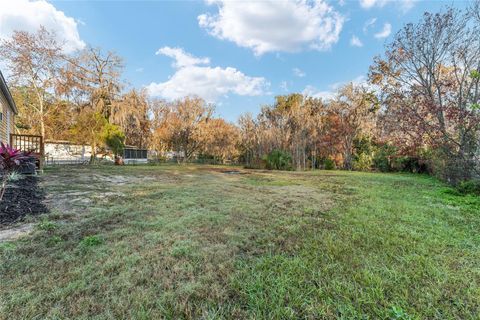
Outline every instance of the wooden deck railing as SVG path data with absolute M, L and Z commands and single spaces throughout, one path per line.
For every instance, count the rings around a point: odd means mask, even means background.
M 10 145 L 14 148 L 19 149 L 23 151 L 35 153 L 34 154 L 38 157 L 37 166 L 40 170 L 43 166 L 44 156 L 44 146 L 43 137 L 38 135 L 14 134 L 10 134 Z

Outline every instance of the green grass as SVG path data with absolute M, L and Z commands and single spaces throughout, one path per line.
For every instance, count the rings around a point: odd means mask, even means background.
M 458 195 L 440 182 L 427 176 L 329 171 L 303 172 L 280 172 L 248 171 L 244 174 L 224 174 L 220 166 L 145 166 L 60 168 L 48 170 L 42 180 L 52 212 L 39 220 L 33 234 L 15 242 L 0 243 L 0 319 L 199 319 L 480 319 L 480 197 Z

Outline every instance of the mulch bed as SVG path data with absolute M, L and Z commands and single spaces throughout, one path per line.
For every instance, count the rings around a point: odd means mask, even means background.
M 44 198 L 44 194 L 39 185 L 38 184 L 38 178 L 34 176 L 26 176 L 19 180 L 12 182 L 5 192 L 3 199 L 0 203 L 0 227 L 3 225 L 9 224 L 23 220 L 26 216 L 42 214 L 48 211 L 47 207 L 42 202 Z

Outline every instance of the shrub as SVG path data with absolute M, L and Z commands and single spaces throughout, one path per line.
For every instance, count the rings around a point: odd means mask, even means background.
M 18 149 L 16 149 L 2 143 L 0 143 L 0 172 L 1 176 L 0 195 L 0 201 L 2 200 L 6 189 L 9 182 L 14 180 L 18 178 L 17 172 L 21 169 L 22 165 L 30 160 L 30 152 L 24 152 Z
M 104 140 L 106 145 L 111 149 L 114 155 L 115 159 L 115 164 L 119 164 L 120 162 L 119 156 L 123 153 L 124 148 L 125 144 L 125 135 L 119 126 L 111 124 L 107 124 L 103 129 L 102 136 Z
M 272 151 L 266 156 L 266 161 L 267 169 L 274 170 L 291 170 L 292 168 L 292 158 L 290 154 L 288 152 L 276 149 Z
M 418 157 L 414 157 L 404 156 L 403 157 L 399 157 L 394 160 L 393 164 L 393 168 L 399 171 L 409 172 L 414 173 L 429 173 L 429 169 L 426 161 L 424 161 Z
M 467 180 L 469 181 L 464 181 L 459 184 L 457 188 L 460 193 L 463 194 L 467 194 L 480 195 L 480 180 Z
M 354 170 L 365 171 L 370 171 L 372 168 L 374 155 L 377 148 L 371 138 L 367 137 L 361 137 L 354 140 L 353 168 Z
M 323 166 L 325 170 L 334 170 L 336 168 L 336 164 L 335 164 L 334 160 L 333 160 L 329 158 L 325 158 L 323 161 Z
M 16 149 L 2 143 L 0 143 L 0 171 L 4 173 L 9 173 L 18 170 L 23 163 L 30 159 L 30 153 L 24 152 L 18 149 Z
M 355 159 L 353 164 L 354 170 L 365 171 L 370 171 L 372 167 L 373 163 L 373 157 L 370 155 L 365 153 L 361 153 Z
M 391 145 L 385 144 L 379 146 L 378 147 L 373 158 L 373 167 L 377 170 L 381 171 L 382 172 L 389 172 L 395 170 L 392 166 L 392 160 L 395 156 L 397 151 L 395 147 Z

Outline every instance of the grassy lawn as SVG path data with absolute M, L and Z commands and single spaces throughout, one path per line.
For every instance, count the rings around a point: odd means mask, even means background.
M 145 166 L 60 168 L 48 170 L 42 179 L 52 213 L 36 221 L 34 233 L 18 241 L 0 243 L 0 319 L 180 319 L 185 318 L 220 319 L 225 318 L 278 319 L 480 319 L 480 199 L 472 196 L 458 196 L 435 179 L 424 176 L 331 171 L 303 172 L 279 172 L 247 171 L 243 174 L 226 174 L 220 166 Z

